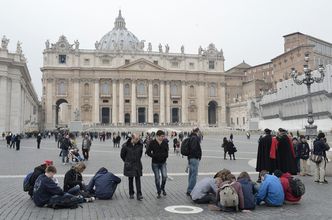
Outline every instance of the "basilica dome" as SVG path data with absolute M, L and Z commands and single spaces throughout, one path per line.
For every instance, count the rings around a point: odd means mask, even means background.
M 144 46 L 144 41 L 140 42 L 136 36 L 134 34 L 127 30 L 125 21 L 121 14 L 121 10 L 120 9 L 119 14 L 114 23 L 114 28 L 109 32 L 103 36 L 99 42 L 96 42 L 96 49 L 102 51 L 108 51 L 112 52 L 117 51 L 129 52 L 136 51 L 142 51 Z

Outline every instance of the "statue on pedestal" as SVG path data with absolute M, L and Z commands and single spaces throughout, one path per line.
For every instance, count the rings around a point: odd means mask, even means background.
M 100 44 L 97 40 L 95 43 L 95 49 L 99 49 L 98 48 Z
M 22 47 L 21 46 L 22 44 L 19 40 L 17 43 L 16 53 L 21 55 L 22 53 Z
M 8 43 L 9 43 L 9 39 L 7 38 L 6 37 L 4 34 L 1 42 L 1 48 L 3 49 L 7 49 Z
M 169 53 L 169 50 L 170 48 L 168 44 L 166 44 L 165 47 L 165 52 L 168 53 Z
M 181 53 L 184 54 L 184 45 L 182 45 L 181 48 Z
M 159 45 L 159 53 L 162 53 L 163 52 L 161 42 Z
M 152 45 L 150 41 L 148 44 L 148 52 L 151 52 L 152 50 Z
M 75 46 L 75 50 L 78 50 L 79 48 L 80 43 L 78 42 L 80 41 L 76 40 L 74 42 Z
M 201 55 L 203 51 L 203 49 L 201 45 L 198 50 L 198 54 Z
M 46 49 L 49 49 L 50 45 L 50 44 L 49 40 L 46 40 L 45 45 Z

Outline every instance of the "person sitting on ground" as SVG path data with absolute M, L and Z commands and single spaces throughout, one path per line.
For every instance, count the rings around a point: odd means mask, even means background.
M 39 166 L 35 167 L 33 172 L 30 178 L 29 179 L 29 187 L 28 194 L 29 194 L 31 198 L 33 195 L 34 186 L 35 182 L 40 175 L 44 174 L 47 167 L 51 165 L 53 165 L 53 161 L 49 160 L 45 160 L 44 163 Z
M 244 198 L 244 209 L 249 210 L 255 209 L 256 202 L 255 197 L 256 192 L 255 185 L 251 180 L 249 174 L 246 172 L 241 172 L 238 177 L 237 180 L 241 185 Z
M 256 197 L 256 205 L 260 205 L 263 200 L 267 206 L 271 206 L 275 207 L 282 206 L 284 201 L 284 193 L 283 188 L 280 181 L 276 176 L 267 174 L 269 173 L 267 172 L 269 171 L 263 170 L 259 174 L 262 181 L 257 194 Z
M 33 194 L 33 200 L 36 206 L 40 207 L 44 207 L 46 205 L 52 204 L 52 200 L 60 200 L 69 197 L 76 200 L 78 202 L 76 203 L 90 202 L 94 200 L 93 198 L 85 199 L 81 197 L 76 197 L 72 195 L 63 192 L 63 191 L 53 180 L 54 176 L 57 172 L 55 167 L 51 165 L 46 168 L 45 173 L 46 174 L 41 174 L 37 179 L 35 183 Z
M 217 207 L 218 207 L 220 211 L 227 211 L 225 212 L 242 210 L 244 209 L 244 201 L 242 189 L 241 184 L 237 182 L 235 176 L 232 174 L 228 174 L 225 181 L 221 183 L 220 187 L 217 194 Z M 225 198 L 230 196 L 232 196 L 235 198 L 232 198 L 232 202 L 237 205 L 233 206 L 231 203 L 226 206 L 227 205 L 222 203 L 227 202 L 230 198 Z M 233 201 L 236 197 L 237 201 Z M 233 194 L 236 193 L 236 195 Z
M 223 180 L 219 177 L 214 178 L 210 177 L 205 177 L 200 181 L 196 184 L 191 193 L 191 197 L 193 201 L 194 202 L 198 204 L 216 203 L 216 195 L 219 188 Z
M 90 181 L 87 187 L 87 190 L 90 194 L 95 195 L 96 198 L 105 200 L 110 199 L 112 199 L 113 194 L 114 194 L 118 184 L 121 182 L 121 179 L 113 174 L 113 173 L 109 172 L 106 168 L 103 167 L 99 169 L 95 175 Z
M 64 179 L 64 192 L 67 192 L 71 194 L 75 195 L 82 194 L 80 193 L 86 191 L 86 187 L 83 181 L 82 174 L 86 167 L 84 163 L 82 162 L 78 162 L 80 163 L 75 164 L 70 170 L 66 172 Z M 84 196 L 88 197 L 87 195 Z
M 301 196 L 299 197 L 295 197 L 297 196 L 293 195 L 289 180 L 292 176 L 290 173 L 286 172 L 287 173 L 282 173 L 282 171 L 278 170 L 277 169 L 274 173 L 275 176 L 279 178 L 282 185 L 285 197 L 285 203 L 290 204 L 296 204 L 300 202 Z

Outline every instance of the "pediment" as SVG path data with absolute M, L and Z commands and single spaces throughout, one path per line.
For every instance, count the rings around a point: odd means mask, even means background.
M 121 66 L 117 69 L 122 70 L 131 70 L 148 71 L 161 71 L 166 70 L 166 69 L 162 67 L 147 60 L 143 59 L 140 59 L 133 61 L 128 64 Z

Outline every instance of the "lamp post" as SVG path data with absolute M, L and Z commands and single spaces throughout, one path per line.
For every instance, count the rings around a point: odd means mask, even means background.
M 311 97 L 311 86 L 314 82 L 319 83 L 323 82 L 325 74 L 323 65 L 319 65 L 318 70 L 319 74 L 320 72 L 320 77 L 315 77 L 311 74 L 313 70 L 310 69 L 308 64 L 309 60 L 309 53 L 306 53 L 304 59 L 305 63 L 303 66 L 303 77 L 302 79 L 298 79 L 299 73 L 294 69 L 296 68 L 292 68 L 292 71 L 290 75 L 293 79 L 296 84 L 299 85 L 305 84 L 307 87 L 308 95 L 307 93 L 308 114 L 308 120 L 307 118 L 308 125 L 305 126 L 306 130 L 306 136 L 312 137 L 317 135 L 317 126 L 312 124 L 314 123 L 312 104 Z

